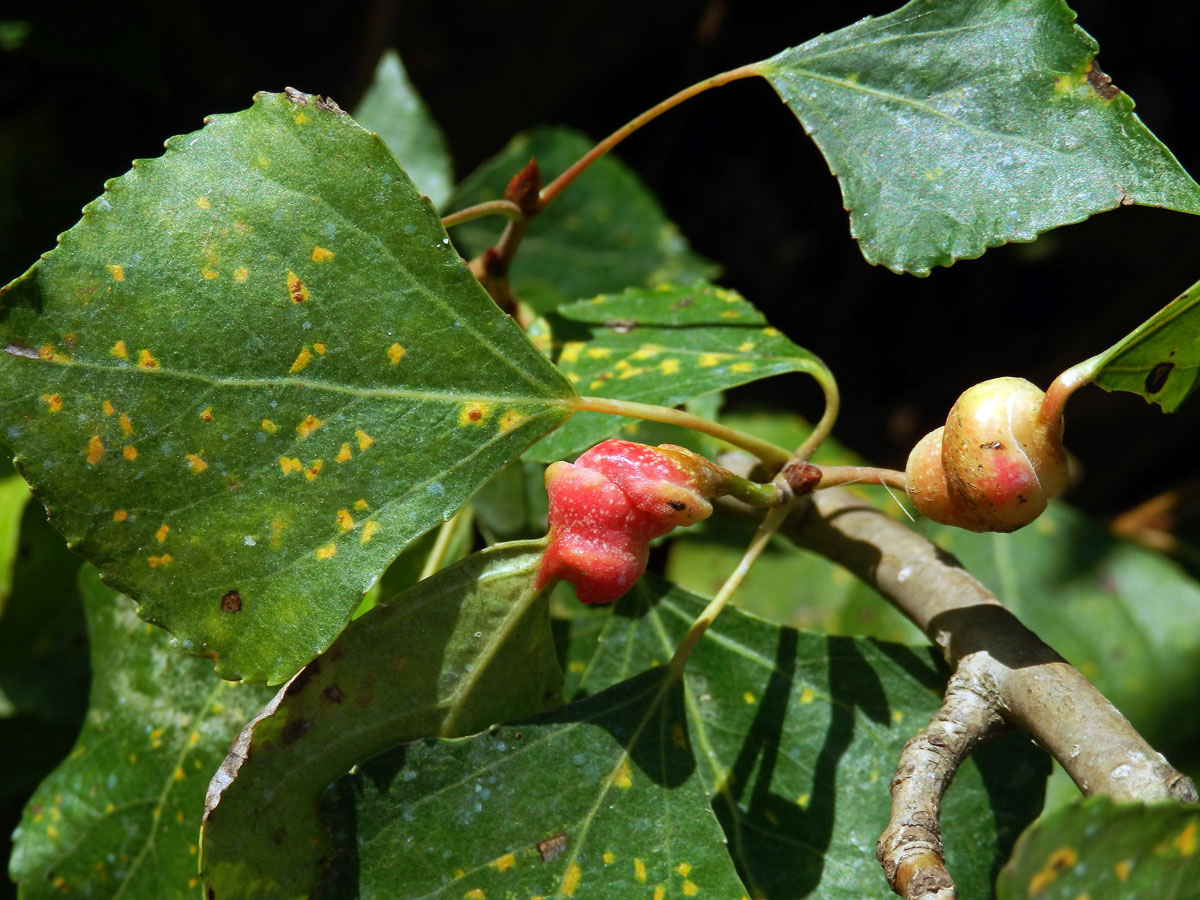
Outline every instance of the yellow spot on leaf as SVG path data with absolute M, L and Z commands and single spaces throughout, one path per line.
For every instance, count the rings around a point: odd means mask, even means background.
M 754 704 L 756 701 L 754 694 L 748 691 L 743 693 L 743 699 L 746 704 Z
M 603 347 L 594 347 L 588 349 L 586 352 L 587 357 L 593 359 L 600 359 L 608 357 L 612 352 L 611 348 Z
M 211 204 L 209 200 L 206 196 L 200 196 L 195 201 L 196 205 L 201 209 L 207 210 L 211 209 Z
M 754 367 L 752 363 L 746 362 L 739 362 L 731 365 L 730 367 L 731 371 L 739 373 L 748 373 L 753 371 Z
M 1067 847 L 1061 847 L 1051 853 L 1043 869 L 1033 875 L 1030 880 L 1029 887 L 1030 894 L 1037 894 L 1055 881 L 1059 872 L 1064 869 L 1074 865 L 1077 860 L 1077 854 L 1074 849 Z
M 47 827 L 47 835 L 49 839 L 53 840 L 57 840 L 59 836 L 59 831 L 55 826 L 51 825 Z
M 169 524 L 163 523 L 155 533 L 155 538 L 159 543 L 164 542 L 170 530 Z
M 312 262 L 329 262 L 333 257 L 333 250 L 327 250 L 323 247 L 313 247 L 312 258 Z
M 480 424 L 487 419 L 490 414 L 491 410 L 490 404 L 482 403 L 470 403 L 464 405 L 460 410 L 458 422 L 460 426 L 476 425 Z
M 568 665 L 568 670 L 573 673 L 577 674 L 581 674 L 585 672 L 587 667 L 585 662 L 581 660 L 571 660 Z
M 113 281 L 120 282 L 124 280 L 124 275 L 123 266 L 118 264 L 113 265 L 108 265 L 107 268 L 113 280 Z
M 94 435 L 89 442 L 85 456 L 86 462 L 90 465 L 95 466 L 102 458 L 104 451 L 104 446 L 102 441 L 98 435 Z
M 146 369 L 158 369 L 159 363 L 152 355 L 148 349 L 140 349 L 137 364 L 139 368 Z
M 312 462 L 304 472 L 305 477 L 307 481 L 311 482 L 316 479 L 323 467 L 323 460 L 317 460 Z
M 102 403 L 102 409 L 104 416 L 109 417 L 115 413 L 115 408 L 111 402 L 107 400 Z
M 40 399 L 48 406 L 49 412 L 56 413 L 62 409 L 62 398 L 60 394 L 56 393 L 54 394 L 42 394 Z
M 1114 867 L 1115 874 L 1120 882 L 1124 883 L 1128 878 L 1132 868 L 1130 860 L 1125 859 L 1118 862 Z
M 581 868 L 577 862 L 571 862 L 568 867 L 566 872 L 560 889 L 560 893 L 568 897 L 572 896 L 577 888 L 582 876 Z
M 335 457 L 335 461 L 340 464 L 349 461 L 353 456 L 349 443 L 342 443 Z
M 676 374 L 680 369 L 680 361 L 675 358 L 671 358 L 662 361 L 659 367 L 661 374 L 665 376 Z
M 665 896 L 665 886 L 661 884 L 657 884 L 654 889 L 653 896 L 653 900 L 662 900 Z
M 219 273 L 212 269 L 207 267 L 206 267 L 201 270 L 202 277 L 207 280 L 215 280 L 219 278 Z
M 360 452 L 369 448 L 374 442 L 373 438 L 361 429 L 356 429 L 355 434 Z
M 718 365 L 721 360 L 721 356 L 717 354 L 704 354 L 699 358 L 698 363 L 700 367 L 712 367 Z
M 122 359 L 128 358 L 128 355 L 125 342 L 124 340 L 118 340 L 109 351 L 110 355 Z
M 623 789 L 630 789 L 632 785 L 631 771 L 627 759 L 622 760 L 614 776 L 613 782 L 616 787 Z
M 113 522 L 120 523 L 128 520 L 128 512 L 123 509 L 114 510 L 113 517 Z
M 465 870 L 459 868 L 454 871 L 453 878 L 458 879 L 463 878 L 465 874 Z
M 676 867 L 676 871 L 682 876 L 686 876 L 690 874 L 692 867 L 689 863 L 681 862 Z
M 646 370 L 640 367 L 635 368 L 631 368 L 621 373 L 618 380 L 625 380 L 643 374 Z
M 585 345 L 581 342 L 569 342 L 564 345 L 560 357 L 560 362 L 571 363 L 577 362 Z
M 815 693 L 810 687 L 805 687 L 801 692 L 799 699 L 799 703 L 804 704 L 812 703 L 815 698 Z
M 361 511 L 366 510 L 370 507 L 364 497 L 359 499 L 354 502 L 354 508 Z
M 406 352 L 405 348 L 398 343 L 394 343 L 387 349 L 387 354 L 392 364 L 395 365 L 399 363 L 404 356 Z
M 375 520 L 370 520 L 365 523 L 363 529 L 360 539 L 360 543 L 365 545 L 370 542 L 374 535 L 380 528 L 379 522 Z
M 337 553 L 337 548 L 335 544 L 331 542 L 317 549 L 315 553 L 317 560 L 327 560 L 333 557 Z
M 567 373 L 567 377 L 570 382 L 574 384 L 578 383 L 581 379 L 578 373 L 572 371 L 572 372 Z
M 194 731 L 190 733 L 188 740 L 188 746 L 194 746 L 199 743 L 201 737 L 198 731 Z
M 761 330 L 763 334 L 769 337 L 775 337 L 780 335 L 780 331 L 773 327 L 766 327 Z
M 685 879 L 685 880 L 681 886 L 681 892 L 686 896 L 695 896 L 698 892 L 698 887 L 694 882 Z
M 241 266 L 234 270 L 233 276 L 236 282 L 243 283 L 247 280 L 249 273 L 247 266 Z
M 501 432 L 506 432 L 515 428 L 523 422 L 526 418 L 524 414 L 511 408 L 501 415 L 499 422 L 499 427 Z
M 324 355 L 326 351 L 326 345 L 318 342 L 313 344 L 313 348 L 315 352 L 319 355 Z
M 352 530 L 355 524 L 353 517 L 347 509 L 339 509 L 336 514 L 336 520 L 338 527 L 343 533 Z
M 514 866 L 516 862 L 514 854 L 510 852 L 496 859 L 491 861 L 488 865 L 501 873 Z
M 589 390 L 594 390 L 602 387 L 606 382 L 602 379 L 597 379 L 590 382 L 589 386 Z
M 263 419 L 261 423 L 262 430 L 272 434 L 278 430 L 278 426 L 271 419 Z
M 61 363 L 68 361 L 68 356 L 57 351 L 52 345 L 47 344 L 38 347 L 38 358 L 45 361 L 52 361 Z
M 897 709 L 892 714 L 892 721 L 898 725 L 904 721 L 904 713 Z
M 278 461 L 284 475 L 288 475 L 294 472 L 299 472 L 303 471 L 303 467 L 299 459 L 294 457 L 280 457 Z
M 323 425 L 323 422 L 310 413 L 301 423 L 296 426 L 296 432 L 302 438 L 306 438 Z
M 125 445 L 122 450 L 122 454 L 125 459 L 132 462 L 138 458 L 139 453 L 136 447 L 132 445 Z
M 212 421 L 213 417 L 212 407 L 207 407 L 200 412 L 199 416 L 203 421 L 207 423 Z
M 152 569 L 162 566 L 164 567 L 168 565 L 173 561 L 173 557 L 169 554 L 164 554 L 160 556 L 150 556 L 147 558 L 149 564 Z
M 634 867 L 634 877 L 637 882 L 641 884 L 645 884 L 647 879 L 647 872 L 643 861 L 639 858 L 635 858 L 633 861 Z
M 132 421 L 126 413 L 121 413 L 119 420 L 119 425 L 123 433 L 127 436 L 131 434 L 133 429 Z
M 303 347 L 289 369 L 289 374 L 294 374 L 302 370 L 308 365 L 312 358 L 312 354 L 308 348 Z
M 615 860 L 615 854 L 610 851 L 605 851 L 602 856 L 603 862 L 607 865 L 613 863 Z
M 809 804 L 811 799 L 809 794 L 806 793 L 799 796 L 796 801 L 797 805 L 803 808 L 807 808 Z
M 722 312 L 721 317 L 728 319 L 735 319 L 740 317 L 740 312 L 730 309 Z
M 298 304 L 306 301 L 310 298 L 310 293 L 301 280 L 294 272 L 288 271 L 286 277 L 286 285 L 289 296 L 292 302 Z
M 1179 850 L 1183 857 L 1189 857 L 1195 853 L 1197 846 L 1197 823 L 1194 821 L 1188 823 L 1181 833 L 1172 842 Z
M 304 112 L 298 112 L 293 118 L 295 123 L 299 125 L 303 125 L 308 124 L 311 120 Z
M 739 345 L 737 349 L 741 352 L 748 352 L 753 350 L 755 346 L 754 342 L 746 341 Z
M 632 354 L 632 358 L 639 361 L 649 359 L 661 352 L 664 348 L 658 345 L 652 344 L 645 344 Z
M 208 467 L 207 463 L 199 454 L 191 453 L 186 456 L 187 463 L 190 470 L 195 474 L 199 474 L 205 471 Z

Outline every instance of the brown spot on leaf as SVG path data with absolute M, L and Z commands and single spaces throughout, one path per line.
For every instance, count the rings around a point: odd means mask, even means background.
M 343 700 L 345 695 L 336 684 L 328 686 L 323 693 L 323 696 L 332 703 L 341 703 Z
M 669 307 L 668 306 L 668 311 L 676 311 L 690 306 L 694 302 L 693 298 L 689 296 L 686 296 L 681 298 Z
M 537 843 L 538 851 L 544 863 L 554 859 L 566 849 L 568 842 L 568 833 L 562 832 Z
M 287 723 L 282 730 L 281 735 L 281 742 L 286 746 L 293 743 L 309 731 L 312 727 L 312 723 L 301 720 L 294 720 Z
M 629 333 L 638 327 L 638 321 L 634 319 L 614 319 L 603 322 L 604 326 L 610 329 L 617 334 L 625 334 Z
M 291 695 L 299 694 L 307 685 L 312 678 L 319 673 L 321 668 L 319 660 L 315 660 L 303 669 L 290 681 L 285 689 L 285 695 Z
M 1176 364 L 1164 361 L 1156 365 L 1147 375 L 1144 384 L 1146 391 L 1152 394 L 1156 394 L 1163 390 L 1168 380 L 1169 376 Z
M 271 835 L 271 843 L 275 846 L 281 846 L 285 838 L 285 833 L 283 829 L 278 829 Z
M 1102 71 L 1093 58 L 1086 75 L 1088 83 L 1097 94 L 1104 100 L 1111 100 L 1122 92 L 1112 83 L 1112 78 Z
M 238 590 L 234 589 L 227 592 L 221 597 L 221 611 L 228 613 L 236 613 L 240 611 L 242 607 L 242 602 Z

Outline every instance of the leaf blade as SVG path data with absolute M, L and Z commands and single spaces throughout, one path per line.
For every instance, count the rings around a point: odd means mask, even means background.
M 570 386 L 494 306 L 450 246 L 438 218 L 377 139 L 315 97 L 261 94 L 248 111 L 212 118 L 202 132 L 169 141 L 168 153 L 113 181 L 56 249 L 5 290 L 0 408 L 23 471 L 71 544 L 141 603 L 141 615 L 171 630 L 182 650 L 214 656 L 223 677 L 280 681 L 330 643 L 369 586 L 404 546 L 454 511 L 487 478 L 569 414 Z
M 1200 188 L 1133 113 L 1133 103 L 1095 66 L 1096 42 L 1074 24 L 1074 15 L 1061 0 L 974 3 L 966 0 L 915 1 L 888 15 L 867 19 L 779 54 L 758 67 L 816 142 L 840 182 L 853 233 L 868 261 L 923 276 L 934 266 L 981 255 L 987 248 L 1011 241 L 1031 241 L 1042 232 L 1130 202 L 1200 213 Z

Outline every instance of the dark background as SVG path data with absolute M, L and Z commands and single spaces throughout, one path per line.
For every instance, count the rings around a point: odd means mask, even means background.
M 254 91 L 291 87 L 331 96 L 349 109 L 358 101 L 381 50 L 394 45 L 448 137 L 460 177 L 501 147 L 513 132 L 540 123 L 568 124 L 599 138 L 643 109 L 685 85 L 899 5 L 893 0 L 777 4 L 760 0 L 611 0 L 607 2 L 381 2 L 330 6 L 176 1 L 162 4 L 21 5 L 0 18 L 25 20 L 29 33 L 0 56 L 0 283 L 18 275 L 78 219 L 79 209 L 137 157 L 157 156 L 166 137 L 200 128 L 204 115 L 246 108 Z M 902 467 L 910 444 L 941 421 L 960 390 L 987 377 L 1018 374 L 1045 386 L 1059 371 L 1103 349 L 1200 277 L 1200 218 L 1153 209 L 1124 208 L 1051 233 L 1034 244 L 1005 246 L 918 280 L 866 264 L 850 236 L 837 185 L 815 148 L 766 83 L 754 78 L 711 92 L 677 109 L 622 145 L 618 154 L 652 186 L 698 251 L 726 266 L 724 282 L 739 289 L 789 335 L 827 360 L 843 388 L 842 440 L 879 463 Z M 1100 65 L 1136 100 L 1142 118 L 1192 172 L 1200 172 L 1194 61 L 1200 13 L 1192 2 L 1140 4 L 1077 0 L 1080 24 L 1101 42 Z M 1088 474 L 1071 499 L 1106 516 L 1196 476 L 1197 400 L 1168 418 L 1136 397 L 1087 388 L 1069 406 L 1067 442 Z M 812 416 L 819 411 L 819 396 L 797 376 L 734 396 L 739 404 L 770 399 Z

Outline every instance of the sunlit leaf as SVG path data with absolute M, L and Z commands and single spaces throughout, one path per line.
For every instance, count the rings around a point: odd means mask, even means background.
M 238 728 L 271 693 L 262 687 L 230 684 L 217 678 L 206 660 L 184 659 L 170 649 L 163 633 L 135 617 L 132 603 L 99 583 L 91 569 L 80 579 L 88 620 L 94 674 L 87 720 L 68 759 L 41 784 L 27 806 L 15 836 L 11 873 L 20 882 L 22 898 L 57 898 L 66 894 L 102 898 L 194 898 L 198 892 L 196 844 L 206 786 Z
M 534 590 L 543 544 L 527 542 L 492 547 L 422 582 L 404 594 L 356 619 L 327 651 L 303 669 L 243 731 L 212 786 L 203 836 L 204 883 L 219 897 L 307 897 L 330 856 L 328 837 L 318 816 L 317 801 L 324 789 L 358 762 L 398 742 L 439 735 L 455 736 L 479 731 L 493 722 L 530 714 L 558 696 L 561 680 L 544 597 Z
M 1010 241 L 1029 241 L 1045 231 L 1130 202 L 1200 213 L 1200 188 L 1133 113 L 1133 102 L 1096 66 L 1097 43 L 1074 24 L 1074 13 L 1060 0 L 914 0 L 893 13 L 860 22 L 781 53 L 757 67 L 801 121 L 839 178 L 853 233 L 868 261 L 919 275 Z
M 793 372 L 806 372 L 829 382 L 833 378 L 820 359 L 768 325 L 762 314 L 736 292 L 700 281 L 689 286 L 661 286 L 655 289 L 630 289 L 621 294 L 600 296 L 561 307 L 553 318 L 558 365 L 582 394 L 672 406 L 700 396 L 775 375 Z M 600 413 L 581 412 L 527 453 L 525 458 L 546 462 L 564 459 L 634 423 L 632 419 Z
M 181 650 L 213 656 L 223 677 L 281 681 L 330 643 L 367 589 L 406 544 L 451 514 L 479 485 L 565 416 L 571 387 L 487 296 L 450 246 L 436 214 L 397 166 L 382 142 L 317 97 L 260 94 L 251 110 L 212 118 L 201 132 L 171 140 L 164 157 L 143 162 L 114 182 L 52 252 L 0 295 L 5 312 L 0 336 L 0 419 L 22 470 L 73 547 L 103 570 L 111 583 L 140 601 L 140 615 L 169 629 Z
M 30 497 L 27 485 L 18 475 L 13 474 L 0 477 L 0 617 L 3 617 L 4 608 L 12 587 L 13 567 L 17 552 L 22 515 Z M 9 471 L 7 463 L 4 463 L 4 469 Z
M 510 280 L 514 295 L 540 312 L 549 312 L 562 303 L 636 285 L 652 287 L 662 283 L 689 283 L 696 279 L 716 277 L 717 268 L 695 254 L 639 178 L 615 158 L 606 156 L 597 161 L 530 224 L 511 271 Z M 546 182 L 559 174 L 590 150 L 594 142 L 583 135 L 563 128 L 543 128 L 515 137 L 503 151 L 469 176 L 457 190 L 451 209 L 502 197 L 507 182 L 534 157 Z M 454 239 L 466 255 L 475 255 L 497 242 L 505 221 L 492 218 L 477 220 L 454 229 Z
M 410 82 L 397 52 L 389 48 L 381 57 L 370 86 L 354 112 L 355 119 L 364 127 L 378 134 L 416 186 L 429 197 L 435 208 L 441 208 L 450 197 L 454 184 L 451 160 L 443 137 L 426 106 Z
M 1108 350 L 1086 364 L 1093 382 L 1106 390 L 1122 390 L 1138 394 L 1151 403 L 1158 403 L 1165 412 L 1173 412 L 1195 390 L 1200 366 L 1200 285 L 1198 282 Z
M 1193 807 L 1170 803 L 1151 805 L 1117 804 L 1103 797 L 1093 797 L 1043 818 L 1020 837 L 1011 859 L 1002 870 L 997 883 L 997 900 L 1079 900 L 1128 900 L 1132 898 L 1153 898 L 1157 900 L 1182 900 L 1196 896 L 1196 886 L 1200 879 L 1200 811 Z
M 567 897 L 577 900 L 673 896 L 745 897 L 706 795 L 688 739 L 681 684 L 659 668 L 580 703 L 467 740 L 402 746 L 370 762 L 338 788 L 350 813 L 334 818 L 345 854 L 355 854 L 342 865 L 338 882 L 317 898 L 383 896 L 398 898 Z

